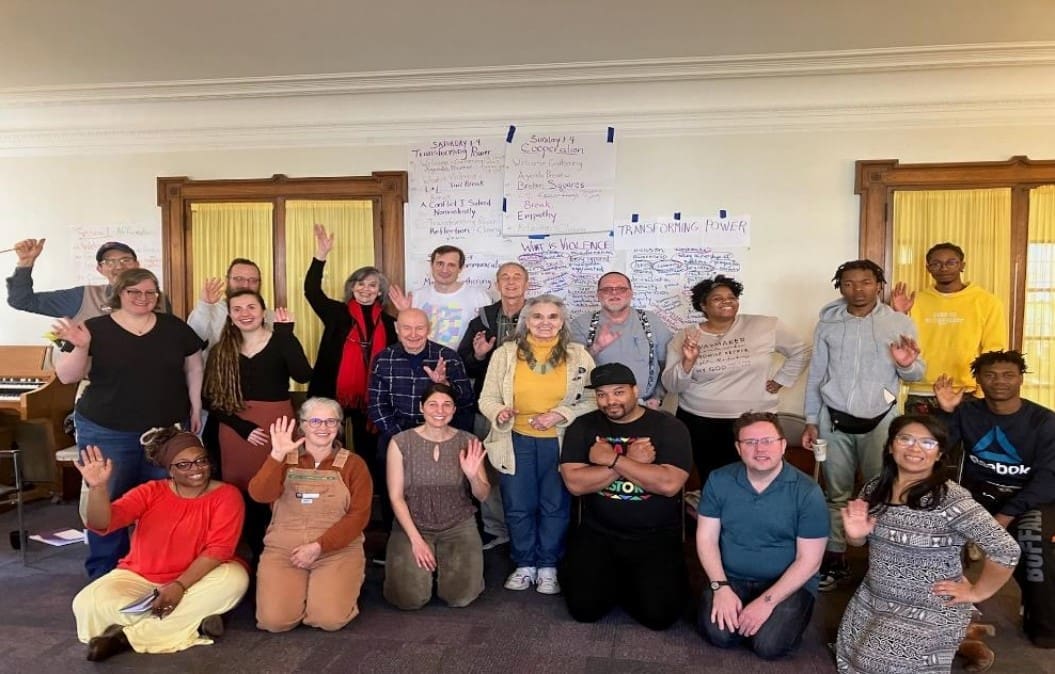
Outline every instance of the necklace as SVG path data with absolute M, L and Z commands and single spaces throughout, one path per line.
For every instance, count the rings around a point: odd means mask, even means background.
M 152 311 L 143 321 L 134 321 L 126 313 L 116 313 L 111 315 L 114 320 L 124 329 L 137 335 L 141 336 L 150 330 L 153 326 L 156 320 L 155 316 Z

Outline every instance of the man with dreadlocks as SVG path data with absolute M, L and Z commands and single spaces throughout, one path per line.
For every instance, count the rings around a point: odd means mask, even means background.
M 1021 587 L 1024 631 L 1037 647 L 1055 648 L 1055 497 L 1055 412 L 1021 397 L 1020 392 L 1027 366 L 1022 354 L 1016 351 L 990 351 L 979 356 L 970 364 L 971 373 L 984 394 L 983 400 L 964 395 L 964 389 L 955 389 L 953 377 L 944 374 L 935 382 L 934 391 L 950 433 L 950 442 L 962 440 L 965 445 L 961 483 L 1017 540 L 1023 552 L 1014 576 Z
M 846 544 L 840 512 L 852 497 L 858 470 L 865 482 L 879 475 L 889 423 L 897 414 L 896 401 L 901 381 L 915 381 L 923 376 L 925 369 L 916 340 L 917 331 L 911 319 L 879 301 L 885 282 L 883 270 L 871 260 L 861 259 L 847 262 L 839 266 L 832 280 L 841 297 L 822 308 L 814 337 L 813 354 L 807 381 L 805 399 L 806 428 L 802 438 L 803 446 L 811 449 L 816 439 L 827 440 L 827 459 L 823 463 L 831 530 L 821 570 L 820 591 L 829 591 L 848 575 L 845 557 Z

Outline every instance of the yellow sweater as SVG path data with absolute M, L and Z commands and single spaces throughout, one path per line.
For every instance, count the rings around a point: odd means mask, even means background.
M 553 368 L 548 362 L 551 350 L 559 339 L 537 340 L 528 334 L 527 340 L 536 361 L 536 369 L 532 369 L 527 362 L 518 358 L 514 375 L 514 395 L 516 414 L 513 427 L 514 431 L 522 435 L 534 437 L 557 437 L 557 431 L 555 427 L 542 431 L 534 429 L 529 422 L 534 416 L 551 410 L 558 405 L 565 396 L 567 385 L 567 361 Z
M 989 351 L 1006 349 L 1008 343 L 1007 320 L 1003 305 L 996 296 L 975 285 L 969 285 L 962 290 L 952 293 L 940 293 L 932 287 L 918 292 L 910 314 L 918 329 L 922 357 L 926 363 L 926 371 L 923 379 L 909 385 L 909 394 L 933 396 L 933 384 L 940 375 L 947 374 L 953 378 L 955 387 L 963 387 L 968 393 L 975 392 L 977 385 L 970 372 L 970 363 L 980 354 Z

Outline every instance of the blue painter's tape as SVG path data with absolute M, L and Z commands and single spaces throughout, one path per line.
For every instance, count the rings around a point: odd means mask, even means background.
M 507 211 L 507 199 L 503 197 L 502 204 L 502 211 L 503 213 Z
M 631 215 L 631 222 L 635 223 L 639 221 L 639 216 L 636 212 Z
M 614 127 L 607 127 L 607 143 L 614 143 L 614 137 L 615 131 Z
M 529 235 L 527 238 L 531 240 L 542 240 L 547 238 L 549 236 L 546 234 L 532 234 L 534 235 Z
M 673 215 L 673 219 L 677 221 L 680 221 L 681 217 L 681 213 L 679 212 L 675 212 Z
M 516 125 L 510 125 L 507 133 L 506 142 L 510 144 L 513 140 L 516 130 Z
M 727 217 L 727 212 L 725 209 L 721 209 L 720 211 L 719 209 L 719 217 L 723 219 Z

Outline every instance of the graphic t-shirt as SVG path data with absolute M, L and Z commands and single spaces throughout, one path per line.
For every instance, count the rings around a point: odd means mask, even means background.
M 636 438 L 650 438 L 656 453 L 654 464 L 668 464 L 687 471 L 691 470 L 691 447 L 688 431 L 682 422 L 667 413 L 646 409 L 643 416 L 632 422 L 624 424 L 612 422 L 599 410 L 577 418 L 565 432 L 561 456 L 561 463 L 589 463 L 589 451 L 598 436 L 608 440 L 620 454 L 624 454 L 630 443 Z M 599 492 L 582 496 L 583 522 L 599 530 L 622 534 L 646 533 L 679 529 L 682 521 L 680 496 L 669 497 L 649 492 L 626 478 L 619 477 Z
M 432 285 L 413 291 L 413 306 L 422 310 L 428 315 L 430 323 L 429 339 L 449 348 L 457 350 L 470 322 L 476 317 L 480 308 L 491 303 L 491 299 L 484 290 L 466 284 L 453 293 L 439 293 Z

